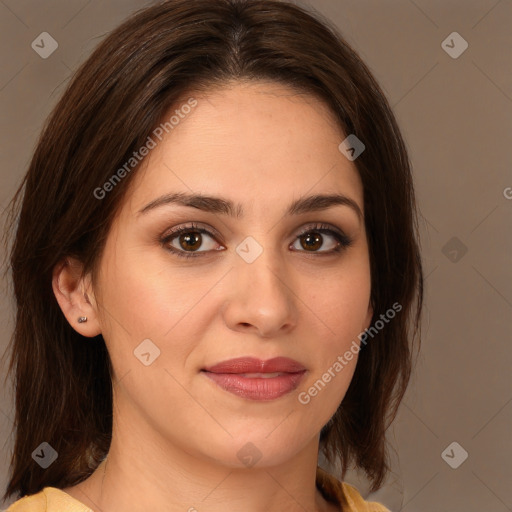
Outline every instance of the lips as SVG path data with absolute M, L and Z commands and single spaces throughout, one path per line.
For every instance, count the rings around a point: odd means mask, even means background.
M 226 391 L 243 398 L 253 400 L 273 400 L 287 394 L 296 389 L 307 371 L 305 367 L 293 359 L 282 357 L 278 357 L 265 361 L 254 358 L 238 358 L 222 362 L 202 370 L 203 374 Z
M 264 361 L 256 358 L 246 357 L 241 357 L 224 361 L 209 367 L 202 369 L 212 373 L 248 374 L 255 373 L 265 374 L 276 373 L 295 373 L 304 371 L 306 368 L 298 362 L 292 359 L 284 357 L 278 357 Z

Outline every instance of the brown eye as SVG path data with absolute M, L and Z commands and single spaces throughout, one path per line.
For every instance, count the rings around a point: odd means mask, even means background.
M 304 250 L 299 252 L 305 252 L 327 254 L 331 254 L 349 246 L 352 242 L 349 238 L 334 231 L 326 228 L 314 229 L 316 228 L 307 230 L 298 235 L 297 239 Z M 326 239 L 331 239 L 330 243 L 326 243 Z M 323 251 L 318 249 L 323 248 Z M 293 247 L 297 249 L 299 247 Z
M 188 257 L 201 256 L 212 250 L 218 250 L 223 247 L 215 242 L 215 235 L 204 228 L 193 225 L 189 226 L 179 227 L 160 240 L 163 246 L 172 253 L 182 257 Z M 211 240 L 210 245 L 206 243 L 209 238 Z M 198 249 L 203 248 L 203 250 Z
M 194 224 L 175 229 L 160 240 L 163 247 L 172 253 L 180 257 L 189 257 L 204 256 L 213 251 L 217 251 L 226 248 L 216 242 L 215 235 L 208 230 Z M 322 256 L 327 256 L 335 254 L 352 245 L 353 240 L 340 231 L 329 228 L 328 225 L 321 224 L 314 226 L 309 226 L 298 235 L 292 247 L 300 252 L 315 254 Z M 294 245 L 300 241 L 300 248 Z M 210 239 L 210 246 L 208 246 L 208 239 Z
M 321 247 L 323 240 L 322 235 L 316 232 L 311 232 L 300 237 L 301 242 L 301 246 L 305 249 L 310 249 L 315 251 Z
M 185 250 L 192 250 L 194 251 L 200 247 L 202 242 L 202 234 L 194 231 L 195 232 L 188 232 L 184 234 L 179 235 L 178 242 L 181 248 Z

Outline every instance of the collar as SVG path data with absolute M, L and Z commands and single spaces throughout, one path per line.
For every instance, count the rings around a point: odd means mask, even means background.
M 316 485 L 326 500 L 339 506 L 341 511 L 346 510 L 350 510 L 348 501 L 344 491 L 343 484 L 333 476 L 319 466 L 317 466 L 316 475 Z

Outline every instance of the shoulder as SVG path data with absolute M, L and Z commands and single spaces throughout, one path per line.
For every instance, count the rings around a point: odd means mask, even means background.
M 381 503 L 365 501 L 357 489 L 357 488 L 345 482 L 342 483 L 343 493 L 344 493 L 350 508 L 349 507 L 349 512 L 392 512 Z
M 47 506 L 46 497 L 44 491 L 40 491 L 39 493 L 32 495 L 24 497 L 16 501 L 8 508 L 6 512 L 44 512 L 47 510 Z
M 67 512 L 93 512 L 89 508 L 60 489 L 53 487 L 45 487 L 43 490 L 35 494 L 23 497 L 15 502 L 8 508 L 6 512 L 60 512 L 64 509 Z
M 366 501 L 355 486 L 339 480 L 327 471 L 317 465 L 317 486 L 321 491 L 326 499 L 337 506 L 341 512 L 392 512 L 382 504 L 375 502 Z

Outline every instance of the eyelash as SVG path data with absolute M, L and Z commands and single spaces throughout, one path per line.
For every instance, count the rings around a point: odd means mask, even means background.
M 169 233 L 160 239 L 162 246 L 171 253 L 183 258 L 192 258 L 199 257 L 212 251 L 197 251 L 191 252 L 178 250 L 166 244 L 183 233 L 194 232 L 210 235 L 214 239 L 216 235 L 208 230 L 192 222 L 190 225 L 179 227 Z M 328 251 L 312 251 L 311 253 L 320 256 L 328 256 L 340 252 L 353 244 L 353 240 L 344 234 L 332 229 L 327 224 L 314 224 L 306 227 L 297 235 L 297 239 L 309 233 L 315 233 L 328 234 L 332 236 L 337 240 L 338 244 L 335 248 Z M 310 252 L 311 251 L 299 251 L 297 252 Z

